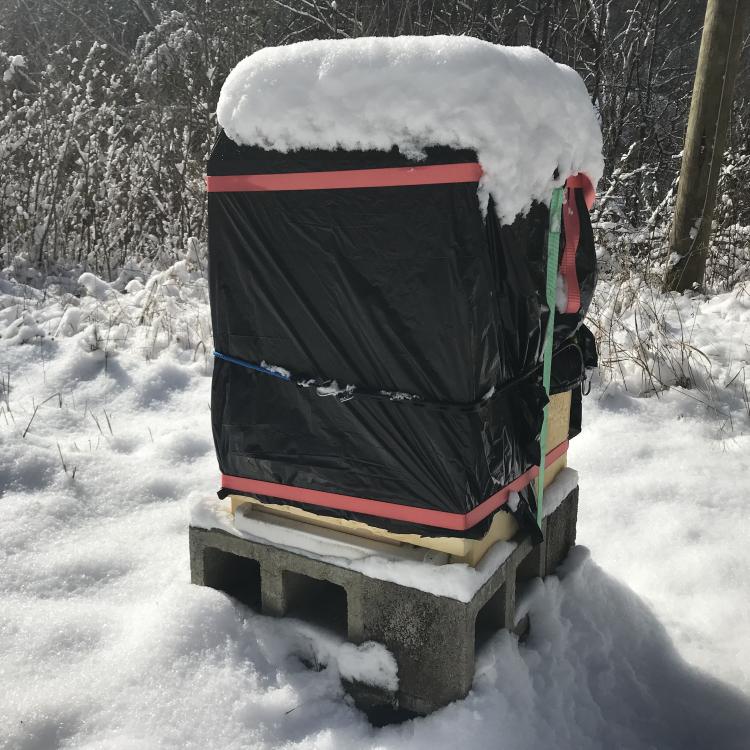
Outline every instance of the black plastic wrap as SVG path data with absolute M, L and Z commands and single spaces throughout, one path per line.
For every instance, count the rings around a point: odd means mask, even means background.
M 539 435 L 545 398 L 540 375 L 546 230 L 549 215 L 541 204 L 509 226 L 500 226 L 492 205 L 484 217 L 478 203 L 476 182 L 417 186 L 264 192 L 213 192 L 209 194 L 209 271 L 215 350 L 247 362 L 285 367 L 299 380 L 307 377 L 356 387 L 353 398 L 344 400 L 222 360 L 215 361 L 212 395 L 212 423 L 219 464 L 224 474 L 464 515 L 539 461 Z M 287 173 L 476 162 L 475 153 L 444 148 L 429 149 L 426 159 L 415 163 L 394 150 L 390 152 L 298 152 L 287 154 L 235 145 L 222 134 L 209 161 L 209 175 Z M 393 530 L 445 535 L 447 530 L 261 496 L 262 500 L 295 505 L 320 513 L 362 520 Z M 357 391 L 415 394 L 419 399 L 358 397 Z M 557 329 L 565 340 L 574 335 L 581 316 Z M 488 519 L 460 535 L 480 535 L 487 529 Z

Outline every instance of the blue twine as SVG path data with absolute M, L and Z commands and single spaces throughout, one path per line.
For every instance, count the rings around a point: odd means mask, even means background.
M 291 377 L 271 369 L 230 356 L 214 350 L 213 355 L 216 358 L 224 360 L 267 375 L 286 381 L 291 381 Z

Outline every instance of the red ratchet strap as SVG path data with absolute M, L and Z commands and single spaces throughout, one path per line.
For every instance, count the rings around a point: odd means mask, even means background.
M 274 174 L 206 176 L 207 192 L 251 192 L 364 188 L 478 182 L 482 174 L 481 166 L 477 163 L 458 163 L 454 164 L 408 167 Z
M 576 255 L 580 239 L 580 219 L 575 198 L 575 189 L 579 188 L 583 190 L 585 202 L 590 211 L 595 198 L 593 186 L 588 178 L 581 173 L 566 179 L 566 199 L 563 205 L 563 219 L 565 239 L 560 268 L 560 272 L 566 283 L 567 299 L 564 313 L 577 313 L 581 307 L 580 292 L 576 270 Z
M 353 511 L 361 514 L 460 531 L 469 529 L 507 502 L 511 492 L 518 492 L 536 478 L 539 468 L 534 466 L 508 485 L 495 493 L 467 514 L 460 514 L 414 507 L 377 500 L 356 497 L 340 494 L 227 475 L 221 477 L 222 489 L 232 491 L 263 495 L 339 510 Z M 544 466 L 548 467 L 568 450 L 567 439 L 547 454 Z
M 575 199 L 575 189 L 566 185 L 566 194 L 562 209 L 564 230 L 564 246 L 560 266 L 560 273 L 566 284 L 567 299 L 566 306 L 563 312 L 568 313 L 577 313 L 581 306 L 580 293 L 576 269 L 576 255 L 580 238 L 580 220 Z
M 579 173 L 567 178 L 565 185 L 569 188 L 578 188 L 583 189 L 584 199 L 588 209 L 591 210 L 595 201 L 596 195 L 594 187 L 590 179 L 584 173 Z

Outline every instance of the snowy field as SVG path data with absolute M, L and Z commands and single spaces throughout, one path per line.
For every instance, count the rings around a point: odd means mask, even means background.
M 506 633 L 499 634 L 479 653 L 471 695 L 427 718 L 376 730 L 343 696 L 338 677 L 343 651 L 339 642 L 292 620 L 278 621 L 255 614 L 217 591 L 190 586 L 187 547 L 189 507 L 214 492 L 219 482 L 209 423 L 210 341 L 206 287 L 195 256 L 148 281 L 124 275 L 112 286 L 86 276 L 87 296 L 42 292 L 0 278 L 0 746 L 14 750 L 200 748 L 494 748 L 747 748 L 750 743 L 750 514 L 750 421 L 741 386 L 750 358 L 750 287 L 708 300 L 681 298 L 677 309 L 694 345 L 710 356 L 711 408 L 701 390 L 674 389 L 645 399 L 617 384 L 597 384 L 584 404 L 584 433 L 571 443 L 571 464 L 581 472 L 579 543 L 560 573 L 541 586 L 532 606 L 530 639 L 522 645 Z M 313 672 L 301 662 L 312 653 L 325 668 Z

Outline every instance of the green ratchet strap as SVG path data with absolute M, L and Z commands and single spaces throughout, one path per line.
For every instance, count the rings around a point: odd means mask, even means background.
M 549 225 L 547 241 L 546 302 L 549 312 L 543 351 L 543 385 L 549 399 L 556 304 L 556 294 L 561 223 L 561 214 L 563 194 L 563 188 L 554 188 L 549 209 Z M 543 504 L 545 469 L 545 464 L 547 451 L 548 421 L 549 403 L 544 408 L 540 444 L 541 457 L 537 483 L 537 523 L 541 529 L 543 515 Z

